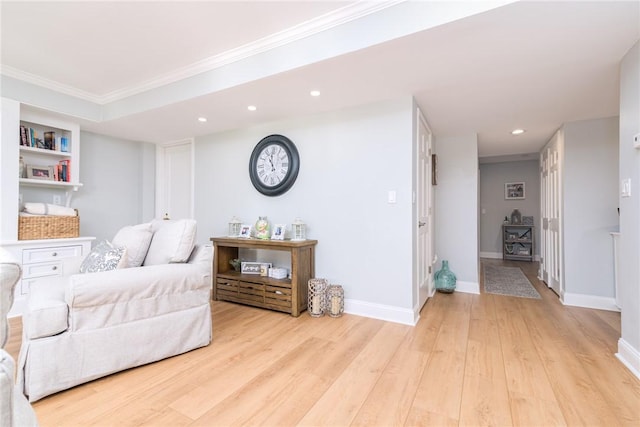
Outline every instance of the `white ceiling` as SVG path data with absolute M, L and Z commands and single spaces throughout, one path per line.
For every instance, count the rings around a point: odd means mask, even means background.
M 21 96 L 16 80 L 57 91 L 89 105 L 86 115 L 73 110 L 84 129 L 133 140 L 164 142 L 257 124 L 264 121 L 291 118 L 404 96 L 415 96 L 436 136 L 478 133 L 481 157 L 535 153 L 564 122 L 618 115 L 618 66 L 621 58 L 640 36 L 640 2 L 519 2 L 492 9 L 493 4 L 486 2 L 486 11 L 457 19 L 444 17 L 455 8 L 471 7 L 467 3 L 423 2 L 408 5 L 401 2 L 256 1 L 194 2 L 1 2 L 3 96 L 10 89 Z M 409 7 L 422 7 L 433 23 L 413 31 L 421 26 L 397 17 Z M 528 132 L 514 138 L 509 132 L 519 126 Z M 308 97 L 309 90 L 317 87 L 323 94 L 317 98 Z M 196 121 L 199 115 L 210 118 L 205 125 Z M 259 109 L 251 114 L 245 107 L 252 103 Z M 42 105 L 30 95 L 29 103 Z M 437 13 L 443 14 L 441 22 L 434 18 Z M 351 40 L 368 41 L 359 45 Z

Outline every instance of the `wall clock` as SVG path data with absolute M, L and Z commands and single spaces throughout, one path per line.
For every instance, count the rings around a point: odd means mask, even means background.
M 282 194 L 289 190 L 294 183 L 298 174 L 300 161 L 297 149 L 291 140 L 284 136 L 274 134 L 266 137 L 259 141 L 253 150 L 249 163 L 249 173 L 251 181 L 255 188 L 261 193 L 268 196 L 277 196 Z

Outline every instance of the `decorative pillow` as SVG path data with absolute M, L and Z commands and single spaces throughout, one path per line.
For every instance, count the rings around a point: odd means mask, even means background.
M 144 266 L 172 263 L 181 263 L 187 261 L 195 245 L 196 221 L 191 219 L 183 219 L 179 220 L 167 220 L 154 222 L 152 227 L 157 227 L 157 231 L 154 232 L 148 252 L 143 264 Z
M 126 247 L 116 247 L 108 241 L 106 240 L 101 242 L 89 253 L 80 266 L 80 273 L 87 273 L 108 271 L 126 267 Z
M 132 226 L 128 226 L 124 227 L 117 232 L 112 241 L 112 244 L 117 247 L 121 246 L 127 248 L 127 263 L 126 267 L 137 267 L 141 266 L 147 254 L 153 235 L 151 223 L 145 223 Z

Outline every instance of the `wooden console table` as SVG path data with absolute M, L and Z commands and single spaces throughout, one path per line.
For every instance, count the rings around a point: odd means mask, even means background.
M 297 317 L 307 308 L 308 290 L 308 280 L 315 276 L 315 247 L 317 240 L 294 241 L 288 240 L 267 240 L 221 237 L 213 237 L 214 253 L 212 273 L 213 291 L 213 299 L 240 303 L 285 312 Z M 239 248 L 285 251 L 290 252 L 291 260 L 291 278 L 277 279 L 257 275 L 243 274 L 234 270 L 228 261 L 238 258 Z

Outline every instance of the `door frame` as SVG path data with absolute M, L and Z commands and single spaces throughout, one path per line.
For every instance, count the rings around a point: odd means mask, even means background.
M 434 151 L 433 144 L 434 142 L 433 133 L 426 119 L 419 108 L 416 108 L 416 117 L 415 166 L 416 170 L 415 175 L 414 210 L 414 250 L 415 256 L 414 275 L 415 279 L 414 287 L 416 294 L 416 317 L 428 299 L 433 296 L 435 291 L 434 276 L 435 250 L 435 191 L 432 181 L 432 155 Z M 423 196 L 427 198 L 428 222 L 427 226 L 429 235 L 428 237 L 427 264 L 423 266 L 420 265 L 421 260 L 420 253 L 420 206 L 421 196 L 419 193 L 422 188 L 425 190 Z M 424 172 L 426 183 L 423 187 L 420 186 L 420 173 L 421 127 L 425 128 L 427 132 L 427 170 Z M 428 276 L 426 291 L 421 285 L 421 279 L 420 274 L 421 268 L 426 268 Z

